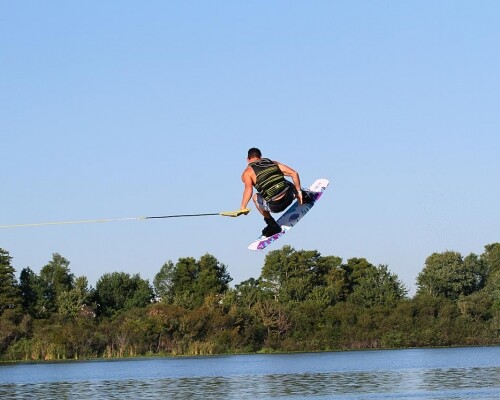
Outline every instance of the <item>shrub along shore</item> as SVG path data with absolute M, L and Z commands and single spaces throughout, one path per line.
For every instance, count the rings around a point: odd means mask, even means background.
M 76 277 L 71 273 L 68 260 L 56 252 L 38 274 L 29 268 L 21 269 L 18 279 L 8 251 L 0 248 L 0 361 L 24 361 L 183 355 L 200 355 L 238 353 L 312 351 L 448 346 L 500 345 L 500 243 L 487 244 L 483 253 L 464 256 L 457 252 L 449 251 L 430 255 L 418 276 L 416 294 L 410 298 L 405 286 L 386 265 L 374 265 L 362 257 L 344 261 L 338 256 L 324 256 L 314 250 L 296 250 L 288 246 L 268 253 L 259 276 L 230 287 L 231 278 L 225 265 L 208 253 L 197 260 L 191 257 L 180 258 L 177 262 L 167 261 L 159 270 L 152 283 L 139 276 L 120 272 L 106 273 L 97 282 L 95 288 L 90 287 L 86 276 Z

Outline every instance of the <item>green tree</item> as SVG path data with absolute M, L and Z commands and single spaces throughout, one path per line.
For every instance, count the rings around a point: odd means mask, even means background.
M 386 265 L 381 265 L 377 267 L 372 267 L 364 269 L 363 274 L 357 278 L 357 283 L 354 287 L 353 291 L 348 298 L 351 302 L 369 308 L 377 306 L 394 307 L 407 296 L 407 290 L 404 285 L 395 274 L 391 273 Z
M 196 261 L 193 257 L 188 257 L 184 258 L 179 258 L 174 271 L 172 280 L 173 284 L 173 289 L 174 303 L 182 307 L 190 308 L 194 308 L 196 303 L 194 286 L 198 273 L 198 269 Z
M 83 276 L 75 279 L 73 288 L 69 290 L 63 291 L 59 294 L 57 298 L 58 312 L 65 316 L 74 317 L 81 313 L 90 312 L 93 308 L 91 305 L 92 291 L 89 287 L 87 278 Z
M 466 296 L 477 290 L 483 285 L 484 277 L 484 268 L 475 255 L 470 255 L 464 260 L 459 252 L 448 251 L 441 253 L 434 253 L 426 259 L 425 266 L 421 273 L 417 277 L 418 292 L 426 292 L 433 296 L 444 296 L 453 300 L 457 299 L 462 295 Z
M 171 289 L 173 296 L 173 300 L 175 304 L 191 309 L 201 306 L 206 296 L 212 294 L 221 294 L 228 290 L 228 284 L 232 279 L 227 272 L 225 265 L 220 263 L 216 258 L 208 254 L 206 254 L 197 261 L 191 257 L 179 259 L 172 274 L 172 284 Z
M 488 274 L 488 266 L 482 258 L 473 253 L 472 253 L 462 259 L 464 263 L 463 268 L 466 274 L 468 275 L 469 285 L 464 288 L 464 295 L 468 295 L 483 289 L 486 283 Z
M 353 293 L 354 289 L 361 281 L 368 271 L 372 270 L 376 267 L 364 258 L 350 258 L 342 267 L 346 273 L 347 283 L 347 289 L 348 293 Z
M 467 296 L 461 296 L 457 302 L 459 310 L 463 316 L 469 317 L 475 320 L 476 322 L 482 320 L 488 320 L 492 317 L 491 308 L 493 301 L 492 296 L 486 291 L 482 290 L 471 294 Z
M 500 336 L 500 243 L 493 243 L 485 246 L 485 250 L 481 257 L 481 259 L 484 263 L 488 272 L 486 280 L 485 289 L 492 300 L 491 311 L 494 316 L 493 322 L 498 336 Z
M 221 263 L 213 256 L 209 254 L 204 254 L 198 262 L 198 275 L 196 281 L 196 285 L 195 289 L 202 301 L 207 295 L 214 294 L 222 294 L 228 290 L 228 285 L 232 280 L 225 265 Z
M 0 354 L 8 347 L 10 343 L 16 339 L 20 332 L 19 331 L 18 325 L 22 317 L 21 310 L 21 299 L 15 276 L 15 271 L 11 264 L 11 258 L 8 252 L 0 248 Z
M 150 352 L 152 348 L 156 348 L 156 342 L 154 339 L 154 332 L 151 319 L 144 309 L 138 308 L 131 308 L 124 312 L 117 315 L 111 323 L 112 329 L 111 335 L 112 345 L 116 350 L 118 357 L 126 357 L 130 356 L 134 357 L 146 354 Z
M 321 257 L 319 261 L 319 270 L 322 271 L 322 279 L 317 287 L 314 288 L 309 298 L 321 302 L 325 305 L 333 305 L 346 299 L 350 289 L 349 277 L 346 269 L 342 266 L 342 258 L 334 256 Z
M 258 316 L 267 330 L 267 338 L 266 345 L 271 348 L 275 349 L 279 346 L 278 341 L 284 337 L 288 332 L 291 325 L 290 318 L 290 314 L 285 307 L 285 306 L 275 301 L 271 301 L 267 300 L 267 301 L 258 302 L 255 307 L 255 311 Z
M 15 275 L 15 270 L 11 265 L 11 259 L 12 259 L 7 251 L 0 248 L 0 317 L 4 312 L 5 310 L 9 310 L 21 308 L 21 299 Z
M 40 286 L 42 286 L 44 292 L 42 297 L 37 299 L 41 309 L 49 313 L 57 311 L 57 298 L 62 292 L 69 291 L 74 287 L 74 275 L 70 272 L 69 265 L 69 261 L 58 253 L 54 253 L 51 261 L 41 269 L 39 277 L 40 279 Z
M 19 286 L 21 294 L 23 311 L 35 318 L 38 317 L 41 311 L 43 315 L 43 308 L 41 304 L 45 291 L 39 277 L 28 266 L 20 272 Z
M 315 286 L 322 283 L 324 276 L 324 265 L 319 262 L 321 256 L 319 252 L 315 251 L 295 251 L 291 246 L 285 246 L 281 249 L 272 251 L 267 254 L 261 274 L 263 286 L 272 292 L 281 303 L 286 303 L 292 301 L 297 302 L 304 301 L 309 295 Z
M 250 278 L 247 280 L 243 281 L 239 284 L 235 285 L 235 289 L 236 297 L 238 305 L 249 310 L 254 306 L 257 302 L 266 298 L 266 293 L 262 290 L 259 279 Z
M 142 280 L 138 274 L 132 276 L 123 272 L 105 273 L 96 283 L 95 296 L 95 300 L 97 304 L 97 310 L 99 315 L 111 316 L 122 310 L 127 310 L 136 307 L 144 307 L 150 303 L 154 297 L 153 290 L 147 280 Z
M 175 304 L 155 303 L 148 308 L 148 314 L 151 321 L 152 332 L 156 337 L 156 346 L 157 352 L 165 352 L 175 354 L 177 353 L 177 349 L 180 325 L 189 311 Z
M 175 267 L 172 261 L 168 261 L 162 266 L 160 270 L 155 276 L 153 283 L 155 294 L 163 303 L 171 304 L 174 300 L 173 281 Z
M 493 316 L 492 325 L 492 329 L 495 331 L 497 344 L 499 342 L 500 334 L 500 270 L 495 270 L 497 271 L 492 272 L 488 280 L 488 284 L 485 290 L 489 295 L 492 300 L 492 304 L 490 308 Z
M 324 325 L 324 313 L 325 307 L 323 303 L 317 301 L 309 300 L 294 304 L 290 309 L 291 336 L 293 340 L 293 344 L 288 344 L 288 350 L 297 351 L 309 351 L 322 350 L 321 346 L 315 337 Z
M 500 270 L 500 243 L 493 243 L 485 246 L 485 251 L 481 256 L 481 260 L 483 260 L 487 267 L 489 275 L 492 275 Z

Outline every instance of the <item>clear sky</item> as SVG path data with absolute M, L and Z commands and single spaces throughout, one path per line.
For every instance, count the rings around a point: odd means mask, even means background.
M 287 245 L 343 258 L 363 257 L 375 265 L 385 264 L 414 292 L 416 277 L 430 254 L 448 250 L 481 254 L 486 244 L 500 241 L 500 2 L 496 1 L 126 1 L 0 1 L 0 224 L 214 212 L 239 208 L 243 187 L 240 179 L 249 147 L 259 147 L 264 155 L 299 170 L 304 187 L 321 177 L 330 179 L 331 185 L 320 202 L 293 230 L 268 249 L 275 250 Z M 57 252 L 67 258 L 75 276 L 87 275 L 92 286 L 105 273 L 122 271 L 152 280 L 165 261 L 211 254 L 227 266 L 234 284 L 259 275 L 267 252 L 250 252 L 246 246 L 261 233 L 264 223 L 254 208 L 248 216 L 233 219 L 220 216 L 8 229 L 0 229 L 0 246 L 9 252 L 18 274 L 27 265 L 37 273 Z

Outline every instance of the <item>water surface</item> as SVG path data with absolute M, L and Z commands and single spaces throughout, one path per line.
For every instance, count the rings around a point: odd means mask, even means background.
M 139 359 L 128 360 L 6 364 L 0 365 L 0 398 L 19 399 L 220 399 L 278 399 L 282 398 L 323 399 L 500 399 L 500 347 L 488 348 L 420 349 L 262 355 L 241 355 Z

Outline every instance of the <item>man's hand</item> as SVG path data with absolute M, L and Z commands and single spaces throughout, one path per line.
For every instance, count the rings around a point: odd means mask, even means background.
M 298 201 L 301 206 L 303 203 L 302 190 L 299 190 L 296 195 Z

